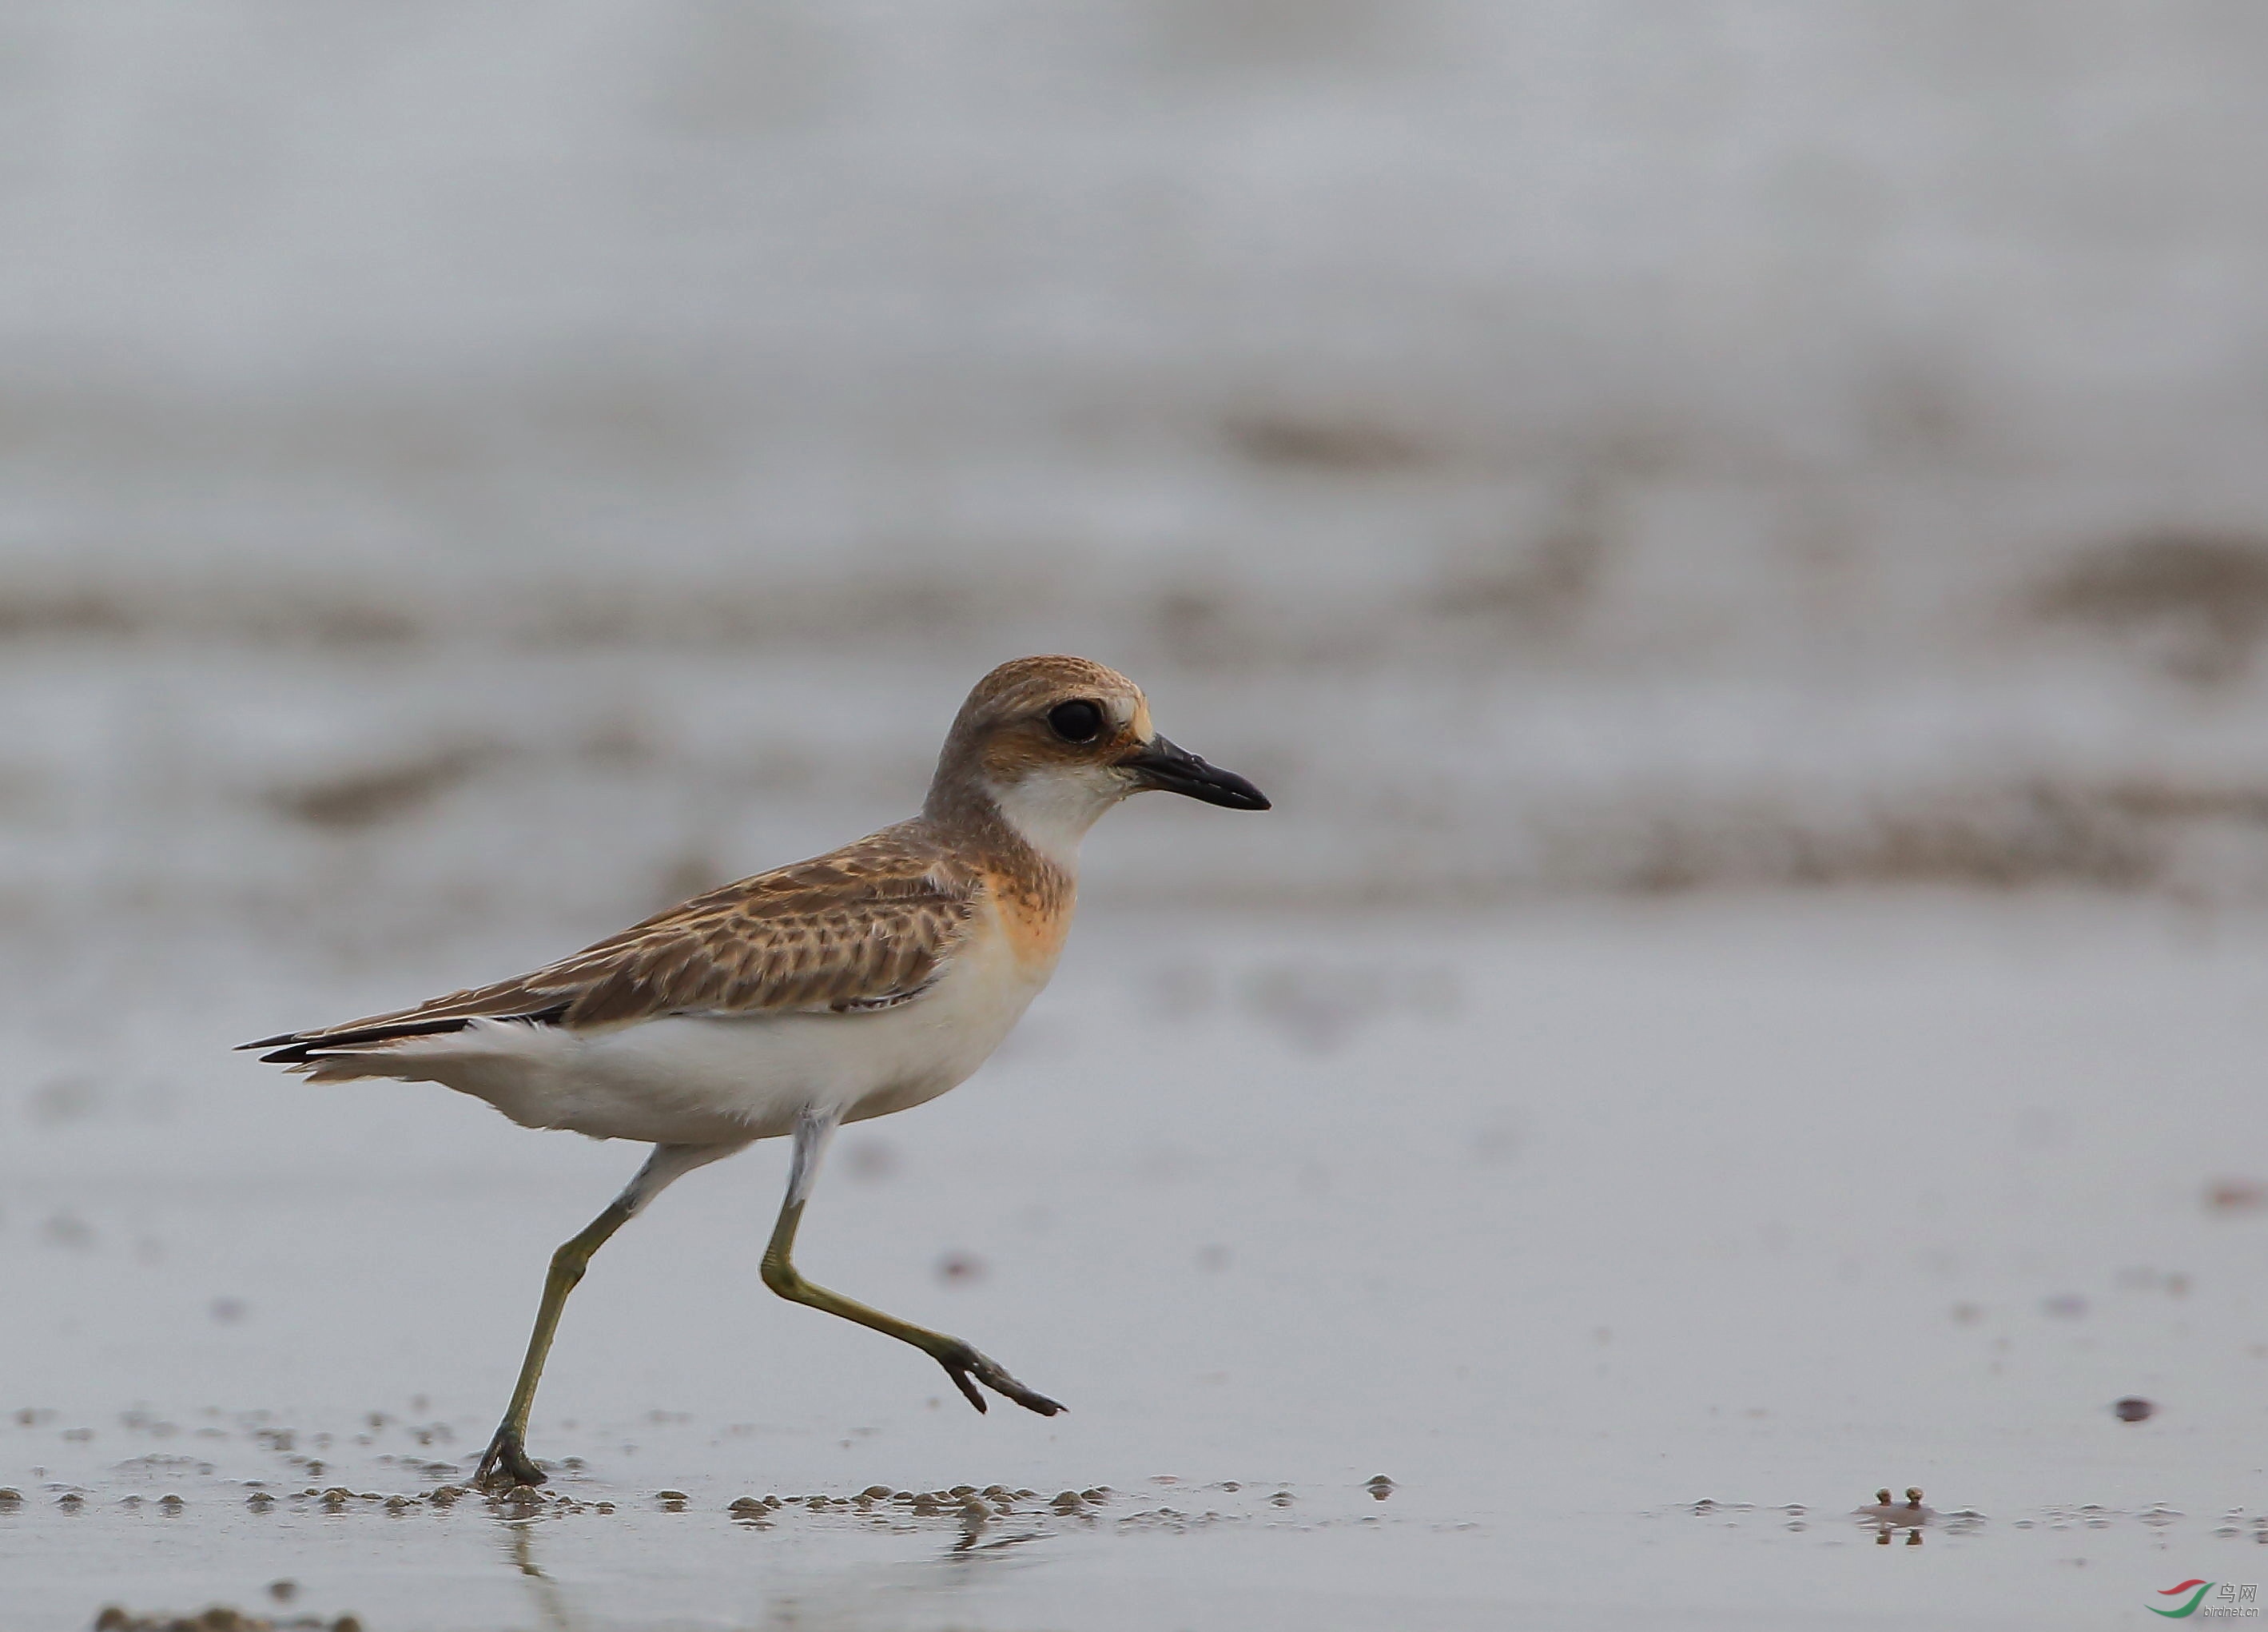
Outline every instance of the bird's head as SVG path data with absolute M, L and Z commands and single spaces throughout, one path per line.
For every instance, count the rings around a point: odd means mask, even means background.
M 1052 655 L 1018 659 L 993 669 L 970 691 L 948 736 L 931 794 L 931 809 L 938 814 L 973 794 L 989 801 L 1035 848 L 1065 868 L 1074 861 L 1079 839 L 1104 811 L 1131 794 L 1150 789 L 1170 791 L 1233 809 L 1269 809 L 1270 801 L 1246 779 L 1212 766 L 1157 734 L 1142 690 L 1123 675 L 1087 659 Z

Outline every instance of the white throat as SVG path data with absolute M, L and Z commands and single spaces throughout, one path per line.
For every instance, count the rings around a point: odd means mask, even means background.
M 988 789 L 1005 819 L 1032 848 L 1068 875 L 1076 875 L 1081 841 L 1100 816 L 1130 791 L 1119 778 L 1106 774 L 1092 779 L 1076 775 L 1031 775 L 1014 784 Z

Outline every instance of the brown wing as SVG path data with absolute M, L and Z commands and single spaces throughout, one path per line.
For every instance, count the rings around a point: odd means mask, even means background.
M 415 1008 L 243 1045 L 277 1049 L 264 1060 L 304 1064 L 310 1052 L 461 1030 L 471 1018 L 513 1018 L 577 1028 L 605 1026 L 678 1013 L 852 1012 L 889 1007 L 919 994 L 940 975 L 972 921 L 983 886 L 977 875 L 904 830 L 893 829 L 828 855 L 742 881 L 704 894 L 525 977 L 437 998 Z

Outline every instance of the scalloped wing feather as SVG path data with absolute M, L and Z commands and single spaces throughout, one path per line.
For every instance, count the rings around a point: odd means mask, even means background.
M 584 1029 L 616 1026 L 668 1015 L 867 1011 L 906 1002 L 933 985 L 970 928 L 985 888 L 980 875 L 903 824 L 824 856 L 756 875 L 703 894 L 526 976 L 441 996 L 416 1007 L 245 1045 L 281 1048 L 263 1059 L 305 1064 L 313 1050 L 365 1046 L 454 1029 L 475 1018 L 519 1018 Z

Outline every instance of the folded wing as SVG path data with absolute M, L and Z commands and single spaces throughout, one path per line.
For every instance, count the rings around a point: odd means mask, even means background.
M 526 976 L 440 997 L 411 1008 L 249 1043 L 269 1062 L 308 1067 L 329 1051 L 358 1051 L 462 1029 L 474 1019 L 510 1020 L 580 1030 L 608 1028 L 674 1014 L 854 1013 L 892 1007 L 918 996 L 936 981 L 970 927 L 983 886 L 980 879 L 910 833 L 888 830 L 842 851 L 730 884 L 695 898 Z

